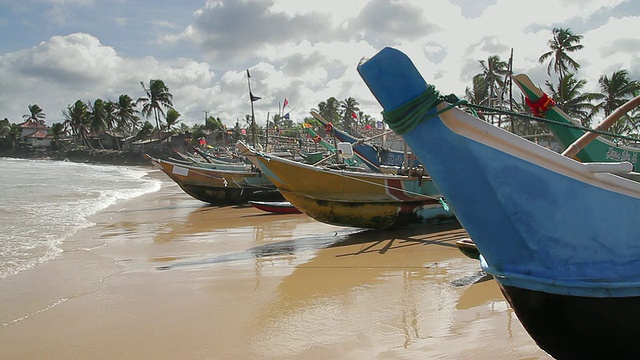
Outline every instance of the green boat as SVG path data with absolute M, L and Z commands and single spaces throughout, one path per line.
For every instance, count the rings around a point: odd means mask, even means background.
M 539 112 L 541 117 L 560 123 L 547 123 L 547 124 L 558 140 L 565 148 L 585 134 L 585 131 L 579 128 L 580 124 L 572 119 L 558 107 L 555 104 L 543 91 L 534 85 L 527 75 L 520 74 L 513 77 L 513 79 L 523 93 L 528 99 L 529 103 Z M 576 154 L 575 159 L 582 162 L 616 162 L 627 161 L 633 164 L 635 170 L 640 169 L 639 157 L 640 148 L 631 147 L 622 145 L 599 136 L 588 144 Z M 575 127 L 565 126 L 561 124 L 567 124 Z

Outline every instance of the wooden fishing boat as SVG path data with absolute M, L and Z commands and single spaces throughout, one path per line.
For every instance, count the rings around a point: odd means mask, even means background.
M 473 259 L 479 260 L 480 256 L 480 252 L 474 242 L 469 238 L 464 238 L 456 241 L 456 246 L 459 250 L 462 253 L 466 256 Z
M 420 166 L 420 164 L 411 151 L 402 151 L 390 149 L 369 143 L 370 139 L 357 138 L 345 131 L 338 128 L 329 122 L 316 112 L 312 110 L 311 115 L 325 126 L 325 131 L 334 135 L 340 141 L 352 144 L 353 151 L 373 172 L 387 172 L 392 171 L 397 172 L 399 168 L 403 166 L 407 168 Z
M 327 150 L 332 154 L 337 154 L 337 148 L 329 143 L 319 135 L 312 129 L 312 125 L 307 123 L 303 123 L 303 129 L 307 135 L 311 137 L 313 141 L 319 144 Z M 337 161 L 341 162 L 349 166 L 354 166 L 356 167 L 362 164 L 360 158 L 356 157 L 340 159 L 334 156 L 333 163 Z M 306 157 L 302 154 L 305 158 L 306 162 L 310 164 L 314 164 L 323 160 L 324 160 L 324 153 L 315 153 L 321 156 L 320 157 L 310 158 Z
M 514 81 L 518 86 L 526 97 L 527 101 L 535 115 L 543 117 L 553 121 L 546 123 L 560 143 L 566 148 L 586 133 L 580 126 L 578 122 L 572 119 L 563 111 L 540 89 L 533 84 L 529 77 L 523 74 L 513 76 Z M 574 156 L 577 160 L 584 162 L 612 162 L 627 161 L 633 164 L 635 169 L 640 169 L 640 149 L 613 142 L 601 136 L 589 143 Z
M 445 205 L 437 189 L 428 176 L 403 176 L 399 175 L 331 169 L 292 161 L 257 151 L 240 142 L 237 145 L 238 150 L 257 165 L 267 177 L 275 184 L 286 200 L 290 202 L 304 213 L 317 220 L 328 224 L 366 228 L 392 228 L 414 226 L 453 220 L 455 216 Z
M 249 203 L 256 208 L 266 212 L 274 213 L 279 214 L 299 214 L 303 213 L 292 204 L 288 201 L 249 201 Z
M 215 205 L 229 205 L 245 203 L 251 200 L 265 200 L 280 201 L 284 200 L 273 183 L 259 171 L 243 171 L 214 169 L 193 165 L 184 164 L 155 158 L 145 153 L 146 158 L 157 168 L 161 170 L 175 182 L 189 195 L 199 200 Z
M 494 277 L 525 328 L 541 348 L 557 359 L 640 358 L 640 348 L 636 344 L 640 331 L 637 321 L 640 317 L 640 245 L 637 229 L 637 216 L 640 212 L 640 173 L 633 172 L 631 163 L 581 163 L 483 121 L 442 100 L 433 86 L 427 84 L 408 57 L 398 50 L 386 48 L 370 59 L 359 64 L 358 71 L 385 111 L 385 121 L 402 136 L 423 163 L 479 250 L 482 269 Z M 406 115 L 412 110 L 416 110 L 412 117 Z
M 248 164 L 240 162 L 233 163 L 229 162 L 223 162 L 203 161 L 180 152 L 176 151 L 175 152 L 180 155 L 180 159 L 172 158 L 167 159 L 172 162 L 189 166 L 194 166 L 217 170 L 247 171 L 254 171 L 256 167 L 252 164 Z

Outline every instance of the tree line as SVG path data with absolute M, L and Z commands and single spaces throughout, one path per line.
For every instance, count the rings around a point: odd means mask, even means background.
M 145 95 L 136 100 L 125 94 L 120 95 L 116 101 L 97 99 L 92 102 L 78 100 L 63 110 L 64 122 L 52 124 L 51 129 L 54 144 L 58 144 L 68 133 L 82 145 L 93 148 L 89 137 L 107 132 L 118 133 L 125 137 L 150 138 L 154 133 L 179 131 L 192 133 L 194 138 L 213 134 L 234 141 L 243 137 L 243 130 L 250 129 L 254 122 L 250 115 L 245 115 L 243 127 L 237 119 L 233 128 L 227 129 L 220 117 L 208 116 L 203 124 L 197 124 L 190 127 L 184 123 L 179 124 L 181 115 L 173 107 L 173 96 L 164 81 L 152 78 L 149 83 L 139 82 Z M 584 48 L 580 43 L 584 36 L 573 33 L 570 28 L 553 28 L 548 50 L 539 56 L 539 64 L 546 64 L 549 77 L 545 82 L 546 91 L 563 111 L 586 127 L 591 127 L 596 119 L 601 116 L 605 117 L 640 92 L 640 82 L 631 79 L 627 70 L 620 69 L 608 75 L 600 76 L 598 82 L 600 92 L 585 92 L 586 80 L 579 78 L 580 64 L 572 58 L 572 54 Z M 513 63 L 502 60 L 499 55 L 493 55 L 484 60 L 479 60 L 480 72 L 472 78 L 472 85 L 464 90 L 464 97 L 469 103 L 521 113 L 530 112 L 524 98 L 512 99 L 510 77 Z M 358 101 L 352 97 L 340 101 L 333 96 L 317 105 L 317 112 L 324 118 L 345 130 L 355 132 L 368 126 L 376 127 L 376 119 L 360 110 Z M 275 131 L 284 136 L 298 137 L 302 135 L 302 123 L 293 122 L 288 115 L 275 114 L 265 125 L 251 129 L 256 137 Z M 501 115 L 481 114 L 479 116 L 500 126 L 510 126 L 511 131 L 522 136 L 550 133 L 544 124 L 527 120 L 513 120 L 504 123 Z M 640 110 L 636 109 L 616 123 L 609 131 L 625 135 L 635 135 L 640 129 Z M 0 137 L 14 147 L 20 136 L 20 129 L 5 119 L 0 121 Z M 44 124 L 46 116 L 37 104 L 29 105 L 29 113 L 22 118 Z M 302 121 L 320 125 L 314 118 L 308 117 Z
M 540 64 L 547 64 L 547 73 L 550 77 L 555 76 L 555 82 L 549 79 L 545 81 L 545 90 L 556 103 L 558 107 L 586 128 L 592 128 L 596 120 L 608 116 L 616 109 L 640 93 L 640 83 L 636 80 L 631 79 L 627 69 L 619 69 L 610 74 L 602 74 L 598 80 L 599 92 L 584 92 L 587 81 L 579 77 L 580 64 L 571 56 L 585 47 L 580 43 L 584 36 L 574 33 L 570 28 L 553 28 L 552 37 L 548 42 L 549 50 L 540 55 L 538 60 Z M 511 63 L 501 59 L 499 55 L 494 55 L 479 61 L 482 72 L 473 77 L 472 86 L 465 89 L 465 99 L 471 103 L 501 109 L 511 110 L 520 113 L 529 113 L 524 97 L 518 100 L 504 95 L 511 92 Z M 640 109 L 636 108 L 616 122 L 608 131 L 622 135 L 637 135 L 640 129 Z M 522 136 L 549 133 L 545 124 L 526 120 L 509 123 L 512 132 Z M 503 125 L 499 116 L 497 125 Z

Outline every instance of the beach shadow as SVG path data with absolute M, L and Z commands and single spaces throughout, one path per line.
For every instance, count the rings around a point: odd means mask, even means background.
M 339 231 L 310 236 L 252 247 L 247 250 L 198 260 L 180 262 L 158 267 L 159 270 L 167 270 L 179 267 L 208 265 L 287 255 L 294 255 L 299 253 L 331 248 L 349 248 L 355 245 L 368 245 L 356 251 L 350 251 L 335 255 L 336 258 L 357 256 L 372 253 L 384 254 L 390 251 L 412 246 L 428 245 L 439 246 L 449 249 L 456 249 L 454 242 L 467 234 L 456 221 L 447 223 L 404 229 L 382 230 L 376 230 L 353 228 L 347 228 Z M 378 249 L 383 244 L 382 248 Z

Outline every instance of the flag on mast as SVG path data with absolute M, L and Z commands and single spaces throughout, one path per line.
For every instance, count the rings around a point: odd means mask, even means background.
M 250 98 L 252 102 L 256 101 L 261 99 L 261 97 L 253 95 L 254 94 L 250 93 Z
M 288 101 L 285 97 L 283 105 L 283 110 L 289 103 Z

